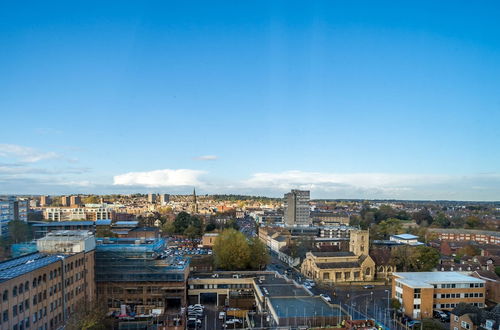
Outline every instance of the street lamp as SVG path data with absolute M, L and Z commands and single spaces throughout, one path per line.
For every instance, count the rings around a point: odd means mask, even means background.
M 389 305 L 390 299 L 389 294 L 390 296 L 390 292 L 389 290 L 385 290 L 385 291 L 387 294 L 387 304 L 386 315 L 388 319 L 386 324 L 388 324 L 390 320 L 389 313 Z

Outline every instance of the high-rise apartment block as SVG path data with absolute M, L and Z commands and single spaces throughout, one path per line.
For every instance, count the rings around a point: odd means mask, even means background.
M 8 235 L 8 223 L 14 220 L 27 221 L 27 216 L 29 208 L 29 199 L 19 199 L 14 196 L 7 196 L 5 197 L 0 197 L 0 234 L 3 238 Z
M 160 194 L 160 202 L 162 206 L 166 205 L 168 204 L 170 199 L 170 195 L 168 194 Z
M 40 206 L 42 207 L 47 206 L 51 204 L 51 201 L 50 196 L 49 196 L 44 195 L 40 196 Z
M 73 206 L 78 206 L 82 204 L 81 199 L 81 197 L 79 196 L 71 196 L 70 199 L 70 205 Z
M 156 203 L 157 199 L 158 195 L 157 197 L 157 194 L 153 193 L 149 193 L 148 196 L 148 202 L 153 204 Z
M 284 195 L 284 222 L 286 226 L 305 225 L 310 225 L 310 208 L 309 204 L 310 198 L 310 191 L 296 190 L 292 190 L 291 192 Z
M 64 206 L 70 206 L 71 201 L 70 196 L 61 196 L 61 205 Z

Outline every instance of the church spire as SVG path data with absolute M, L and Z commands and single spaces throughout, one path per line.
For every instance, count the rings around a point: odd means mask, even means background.
M 193 188 L 193 198 L 192 213 L 198 213 L 198 207 L 196 193 L 195 188 Z

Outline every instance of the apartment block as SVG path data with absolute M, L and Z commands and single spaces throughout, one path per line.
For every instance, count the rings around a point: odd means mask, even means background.
M 32 253 L 21 257 L 8 260 L 0 263 L 0 324 L 1 329 L 57 329 L 62 328 L 75 309 L 80 305 L 93 300 L 94 284 L 94 264 L 93 247 L 95 243 L 93 236 L 86 232 L 65 232 L 51 233 L 46 239 L 37 241 L 39 252 Z
M 61 196 L 61 205 L 64 206 L 70 206 L 71 202 L 70 196 Z
M 449 229 L 433 228 L 435 229 L 430 229 L 430 231 L 437 234 L 439 240 L 446 241 L 474 241 L 478 243 L 487 244 L 500 245 L 500 232 L 480 230 L 454 229 Z
M 292 190 L 291 192 L 284 195 L 284 221 L 286 226 L 304 225 L 308 225 L 311 223 L 310 216 L 310 208 L 309 204 L 310 198 L 310 191 Z
M 433 316 L 433 310 L 451 310 L 457 306 L 460 302 L 468 303 L 479 307 L 483 307 L 485 302 L 485 281 L 459 272 L 393 272 L 392 289 L 393 298 L 397 299 L 401 302 L 403 311 L 407 316 L 415 319 L 428 318 Z
M 19 199 L 14 196 L 6 196 L 4 197 L 0 197 L 0 236 L 4 237 L 8 235 L 8 223 L 14 220 L 27 221 L 27 216 L 29 209 L 29 199 Z

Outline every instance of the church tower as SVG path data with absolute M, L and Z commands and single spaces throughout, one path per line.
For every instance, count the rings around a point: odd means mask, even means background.
M 191 209 L 191 210 L 193 214 L 197 214 L 198 212 L 198 207 L 196 193 L 195 188 L 193 188 L 193 203 Z

